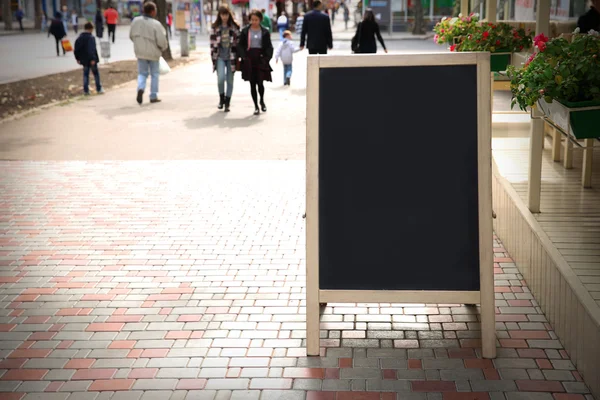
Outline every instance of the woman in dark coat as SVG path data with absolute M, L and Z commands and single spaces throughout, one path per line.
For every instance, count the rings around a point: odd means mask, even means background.
M 375 38 L 376 36 L 387 54 L 387 50 L 385 44 L 381 35 L 379 26 L 375 19 L 373 11 L 371 9 L 367 9 L 364 15 L 363 21 L 358 24 L 355 36 L 358 42 L 358 48 L 356 53 L 367 54 L 372 54 L 377 52 L 377 47 Z
M 52 21 L 50 27 L 48 31 L 48 36 L 53 35 L 55 39 L 56 45 L 56 52 L 58 57 L 60 55 L 59 50 L 59 44 L 63 51 L 63 55 L 67 54 L 66 53 L 64 48 L 62 45 L 62 39 L 68 35 L 65 31 L 61 13 L 56 11 L 55 17 Z
M 96 35 L 99 39 L 103 37 L 103 19 L 102 14 L 100 9 L 98 9 L 96 13 L 95 19 L 96 31 Z
M 238 55 L 242 61 L 242 78 L 250 82 L 251 92 L 255 107 L 254 115 L 260 114 L 258 99 L 258 95 L 260 95 L 260 105 L 263 112 L 268 111 L 264 101 L 264 81 L 272 82 L 271 73 L 272 70 L 269 63 L 273 55 L 273 48 L 269 31 L 260 25 L 263 18 L 262 13 L 257 10 L 253 10 L 250 14 L 250 24 L 242 29 L 238 44 Z

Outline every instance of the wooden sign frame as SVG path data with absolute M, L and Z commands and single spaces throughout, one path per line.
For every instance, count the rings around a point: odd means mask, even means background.
M 496 358 L 495 302 L 493 266 L 492 188 L 491 127 L 491 82 L 489 53 L 422 53 L 420 54 L 328 56 L 308 56 L 307 90 L 306 221 L 306 257 L 307 292 L 306 296 L 307 340 L 307 355 L 318 356 L 320 352 L 320 304 L 325 303 L 420 303 L 481 304 L 482 354 L 484 358 Z M 478 196 L 480 283 L 479 291 L 424 291 L 386 290 L 321 290 L 319 284 L 319 71 L 323 68 L 429 66 L 441 66 L 446 65 L 476 65 L 477 74 L 478 134 L 477 142 L 478 154 Z

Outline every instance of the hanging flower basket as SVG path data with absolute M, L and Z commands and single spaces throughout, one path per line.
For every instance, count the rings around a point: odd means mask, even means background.
M 553 101 L 550 103 L 544 99 L 540 99 L 537 103 L 539 110 L 543 112 L 546 118 L 566 134 L 577 139 L 592 139 L 598 137 L 600 134 L 598 130 L 598 121 L 600 121 L 600 101 L 566 102 Z

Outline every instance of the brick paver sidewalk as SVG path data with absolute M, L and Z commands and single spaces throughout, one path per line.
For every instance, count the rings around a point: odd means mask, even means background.
M 304 191 L 304 163 L 300 161 L 243 162 L 229 161 L 167 162 L 0 162 L 0 400 L 117 400 L 158 399 L 369 400 L 373 399 L 448 400 L 593 400 L 510 258 L 498 241 L 494 242 L 499 356 L 493 361 L 479 358 L 479 325 L 476 309 L 458 305 L 408 304 L 329 304 L 322 318 L 322 358 L 305 358 Z

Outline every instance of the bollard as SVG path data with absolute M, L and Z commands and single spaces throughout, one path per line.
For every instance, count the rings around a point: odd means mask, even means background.
M 189 49 L 188 30 L 186 29 L 184 30 L 180 30 L 180 41 L 181 57 L 185 57 L 189 56 Z

